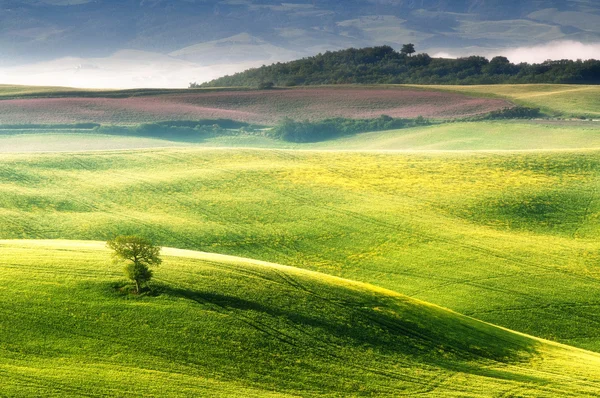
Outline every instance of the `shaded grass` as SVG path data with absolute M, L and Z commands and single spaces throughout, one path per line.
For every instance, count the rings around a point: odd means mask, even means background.
M 576 396 L 595 392 L 599 387 L 592 377 L 600 359 L 597 355 L 551 344 L 503 330 L 388 291 L 340 279 L 275 265 L 264 265 L 241 259 L 221 259 L 211 255 L 166 252 L 165 262 L 158 269 L 153 295 L 133 296 L 119 293 L 120 273 L 112 265 L 103 244 L 68 242 L 20 242 L 1 242 L 0 289 L 4 297 L 0 305 L 0 377 L 3 393 L 10 395 L 64 395 L 261 396 L 393 396 L 417 393 L 428 396 L 486 396 L 503 393 Z
M 161 130 L 150 133 L 131 128 L 105 127 L 99 130 L 84 131 L 80 130 L 0 130 L 0 152 L 37 152 L 133 149 L 185 145 L 189 146 L 247 148 L 382 150 L 534 150 L 600 148 L 600 123 L 583 121 L 579 122 L 559 121 L 483 121 L 447 123 L 430 126 L 364 133 L 313 143 L 292 143 L 270 138 L 263 132 L 254 129 L 248 133 L 242 130 L 233 130 L 169 129 Z M 98 134 L 101 131 L 109 131 L 109 135 Z

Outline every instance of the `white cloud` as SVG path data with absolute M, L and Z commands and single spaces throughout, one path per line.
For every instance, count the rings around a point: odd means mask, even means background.
M 499 49 L 492 50 L 477 48 L 465 48 L 467 49 L 451 52 L 440 51 L 430 54 L 434 57 L 449 58 L 455 58 L 473 55 L 483 55 L 490 59 L 499 55 L 507 57 L 511 62 L 516 63 L 526 62 L 529 63 L 541 63 L 549 59 L 554 60 L 568 59 L 575 60 L 600 59 L 600 43 L 588 44 L 575 41 L 553 41 L 549 43 L 533 46 Z
M 567 59 L 575 60 L 580 59 L 600 59 L 600 43 L 594 44 L 586 44 L 574 41 L 554 41 L 547 44 L 527 47 L 520 47 L 513 49 L 507 49 L 496 52 L 494 55 L 501 55 L 505 56 L 514 63 L 526 62 L 531 63 L 540 63 L 550 59 L 554 60 Z
M 437 58 L 456 58 L 459 56 L 455 55 L 450 54 L 452 53 L 444 52 L 437 52 L 433 54 L 431 54 L 432 57 Z
M 170 56 L 156 53 L 130 50 L 124 50 L 104 58 L 78 58 L 72 57 L 14 67 L 0 68 L 0 84 L 11 84 L 97 88 L 184 88 L 191 82 L 204 82 L 225 75 L 273 62 L 275 56 L 270 53 L 262 54 L 270 59 L 247 62 L 242 61 L 207 65 L 187 61 Z M 600 59 L 600 44 L 588 44 L 572 41 L 557 41 L 542 45 L 509 49 L 486 50 L 473 48 L 454 53 L 438 52 L 431 56 L 450 58 L 477 54 L 491 58 L 497 55 L 504 55 L 514 62 L 540 63 L 548 59 Z
M 0 69 L 0 84 L 11 84 L 92 88 L 186 88 L 190 82 L 201 82 L 208 81 L 226 74 L 231 74 L 255 66 L 260 66 L 262 62 L 227 64 L 204 66 L 191 62 L 183 61 L 169 56 L 156 53 L 138 51 L 124 50 L 104 58 L 82 58 L 70 57 L 44 62 Z

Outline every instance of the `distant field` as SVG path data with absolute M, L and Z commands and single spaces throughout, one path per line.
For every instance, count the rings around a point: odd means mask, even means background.
M 60 95 L 38 98 L 25 97 L 0 100 L 0 124 L 22 124 L 26 123 L 43 124 L 90 122 L 105 124 L 135 124 L 166 120 L 228 119 L 258 124 L 274 124 L 286 117 L 302 120 L 306 119 L 313 120 L 335 117 L 362 118 L 376 117 L 384 114 L 394 117 L 413 118 L 419 116 L 430 118 L 455 118 L 481 114 L 510 106 L 508 102 L 502 99 L 476 98 L 457 93 L 436 92 L 403 88 L 349 87 L 336 87 L 284 89 L 263 91 L 191 90 L 167 91 L 141 95 L 136 92 L 123 91 L 118 95 L 102 92 L 85 93 L 65 96 Z
M 416 86 L 431 89 L 471 94 L 506 98 L 518 104 L 540 108 L 548 114 L 563 117 L 577 117 L 600 118 L 600 85 L 560 85 L 542 84 L 538 85 L 526 84 L 524 85 L 497 85 L 475 86 Z
M 428 97 L 424 94 L 411 93 L 411 90 L 473 95 L 485 99 L 504 99 L 522 105 L 541 108 L 545 112 L 551 115 L 563 117 L 579 117 L 600 118 L 600 85 L 519 84 L 521 85 L 487 85 L 459 86 L 437 85 L 395 85 L 363 86 L 365 90 L 384 90 L 389 89 L 406 90 L 414 96 L 416 106 L 425 106 L 423 117 L 453 117 L 478 113 L 503 107 L 505 103 L 461 103 L 451 104 L 438 101 L 435 97 Z M 98 99 L 119 99 L 161 96 L 179 96 L 183 94 L 189 94 L 189 90 L 153 90 L 149 89 L 112 91 L 104 90 L 87 90 L 53 87 L 0 86 L 0 98 L 11 99 L 79 98 Z M 281 94 L 270 93 L 266 99 L 255 102 L 254 110 L 245 103 L 243 99 L 238 103 L 228 100 L 229 94 L 245 96 L 259 95 L 257 90 L 231 89 L 205 89 L 202 93 L 211 93 L 218 106 L 227 105 L 226 109 L 253 112 L 260 109 L 269 98 L 279 100 Z M 414 115 L 415 109 L 405 108 L 406 99 L 400 94 L 400 105 L 398 109 L 385 103 L 372 102 L 367 95 L 357 108 L 349 98 L 336 98 L 366 117 L 372 112 L 376 113 L 381 109 L 388 109 L 390 113 L 396 111 L 400 115 Z M 294 101 L 289 105 L 298 106 L 306 109 L 301 113 L 311 111 L 305 101 L 310 101 L 310 96 L 303 98 L 299 93 L 295 97 L 285 97 L 285 101 Z M 348 112 L 342 115 L 333 112 L 329 105 L 327 111 L 318 106 L 312 111 L 317 111 L 316 115 L 333 115 L 347 116 Z M 327 86 L 328 90 L 339 89 L 356 90 L 356 86 Z M 198 102 L 199 106 L 210 107 L 212 101 L 205 99 Z M 285 91 L 320 90 L 324 88 L 296 88 Z M 179 101 L 188 105 L 193 101 L 180 98 L 167 101 Z M 437 111 L 426 109 L 428 105 L 442 107 Z M 371 102 L 366 109 L 360 109 L 366 102 Z M 284 104 L 274 104 L 281 110 Z M 262 123 L 273 118 L 262 118 Z M 201 114 L 207 114 L 208 110 L 203 110 Z M 320 98 L 316 98 L 317 103 L 321 104 Z M 329 98 L 325 95 L 323 102 Z
M 600 148 L 600 122 L 508 121 L 491 121 L 487 122 L 450 123 L 431 126 L 360 134 L 352 136 L 310 145 L 315 148 L 370 150 L 528 150 L 569 149 Z
M 27 96 L 31 95 L 36 96 L 41 96 L 54 95 L 64 93 L 84 92 L 88 90 L 74 89 L 76 88 L 56 87 L 30 86 L 8 85 L 0 84 L 0 98 L 10 97 Z
M 142 137 L 135 137 L 108 135 L 79 133 L 65 133 L 47 132 L 49 133 L 25 134 L 18 134 L 2 135 L 0 132 L 0 153 L 43 152 L 73 152 L 107 150 L 127 150 L 149 148 L 181 146 L 186 144 L 178 142 Z
M 182 146 L 247 148 L 316 149 L 339 150 L 489 150 L 538 150 L 600 148 L 600 122 L 534 121 L 490 121 L 488 122 L 475 122 L 447 123 L 430 126 L 360 134 L 316 143 L 296 144 L 270 138 L 257 134 L 244 134 L 203 137 L 167 135 L 156 137 L 108 135 L 99 134 L 91 130 L 74 130 L 68 133 L 57 130 L 0 130 L 0 152 L 33 152 L 111 150 Z
M 522 332 L 600 351 L 600 242 L 600 203 L 595 199 L 600 179 L 599 151 L 508 153 L 389 153 L 317 152 L 265 150 L 170 149 L 105 153 L 3 155 L 0 164 L 0 236 L 7 238 L 48 238 L 104 240 L 117 234 L 133 233 L 147 235 L 163 245 L 238 255 L 307 268 L 381 286 Z
M 555 396 L 592 396 L 600 390 L 600 381 L 596 378 L 600 355 L 513 333 L 383 289 L 279 265 L 165 248 L 163 264 L 156 269 L 155 294 L 141 297 L 125 296 L 116 289 L 124 284 L 119 268 L 110 264 L 110 256 L 102 242 L 28 241 L 0 242 L 0 316 L 0 392 L 6 396 L 124 396 L 289 397 L 392 396 L 417 394 L 424 397 Z

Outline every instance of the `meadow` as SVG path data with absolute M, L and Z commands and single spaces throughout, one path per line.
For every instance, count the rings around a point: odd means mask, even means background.
M 477 95 L 489 98 L 505 98 L 516 104 L 539 108 L 550 116 L 566 118 L 587 118 L 600 119 L 600 85 L 567 85 L 545 84 L 523 84 L 521 85 L 492 85 L 470 86 L 427 86 L 427 89 L 439 91 L 457 92 L 472 95 Z M 421 88 L 424 86 L 415 86 Z
M 258 261 L 164 248 L 165 262 L 158 268 L 152 294 L 131 296 L 118 291 L 125 284 L 118 269 L 110 266 L 110 255 L 103 242 L 27 241 L 1 241 L 0 289 L 4 298 L 0 303 L 2 341 L 0 345 L 0 388 L 3 396 L 202 396 L 289 397 L 390 396 L 405 395 L 471 397 L 497 395 L 574 396 L 597 393 L 600 383 L 595 377 L 600 355 L 514 333 L 380 288 L 312 272 Z
M 155 150 L 69 154 L 4 154 L 0 170 L 0 235 L 5 238 L 106 240 L 118 234 L 142 234 L 162 245 L 243 256 L 309 269 L 380 286 L 518 331 L 600 352 L 600 304 L 598 224 L 599 206 L 594 199 L 598 181 L 598 152 L 592 151 L 521 153 L 386 153 L 268 150 L 186 149 Z
M 592 118 L 596 109 L 596 89 L 590 86 L 483 86 L 427 88 L 386 86 L 277 90 L 152 90 L 100 91 L 0 86 L 0 187 L 0 306 L 0 396 L 399 396 L 600 396 L 600 235 L 600 124 L 590 120 L 475 120 L 471 115 L 512 105 L 539 106 L 547 116 Z M 283 115 L 302 118 L 422 115 L 428 108 L 436 119 L 430 125 L 352 135 L 320 142 L 299 144 L 270 138 L 265 128 Z M 112 265 L 103 241 L 127 234 L 141 235 L 166 248 L 150 292 L 139 296 L 120 291 L 126 283 L 118 266 Z M 227 118 L 191 128 L 198 115 Z M 162 131 L 159 124 L 139 124 L 165 119 L 172 123 Z M 236 122 L 265 123 L 259 127 Z
M 272 138 L 262 133 L 263 129 L 247 133 L 238 130 L 225 134 L 180 133 L 167 131 L 163 134 L 148 134 L 115 130 L 112 135 L 100 133 L 111 128 L 93 129 L 0 129 L 0 153 L 37 152 L 77 152 L 95 150 L 117 150 L 190 146 L 196 147 L 249 148 L 315 150 L 395 151 L 481 151 L 585 149 L 600 148 L 600 123 L 588 121 L 579 121 L 521 120 L 517 121 L 488 121 L 443 123 L 426 126 L 375 132 L 369 132 L 312 143 L 294 143 Z

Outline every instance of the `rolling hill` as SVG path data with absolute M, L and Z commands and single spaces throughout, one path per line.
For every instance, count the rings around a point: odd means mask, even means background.
M 600 355 L 518 334 L 379 288 L 308 271 L 241 258 L 172 249 L 164 249 L 165 263 L 159 267 L 152 294 L 132 298 L 117 289 L 123 284 L 118 268 L 109 267 L 109 254 L 102 242 L 42 241 L 0 241 L 0 287 L 3 296 L 0 323 L 0 377 L 3 395 L 88 396 L 108 395 L 215 396 L 361 396 L 418 395 L 427 396 L 486 396 L 502 394 L 543 396 L 595 394 L 600 387 L 595 377 Z
M 3 154 L 0 170 L 0 236 L 5 238 L 105 240 L 119 234 L 139 234 L 153 239 L 161 245 L 229 254 L 296 266 L 380 286 L 517 331 L 600 352 L 598 285 L 598 204 L 594 199 L 598 179 L 597 150 L 488 153 L 483 152 L 435 153 L 407 153 L 202 149 L 181 149 L 52 154 Z

